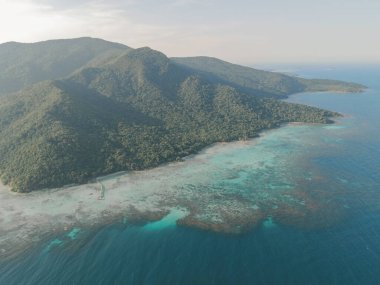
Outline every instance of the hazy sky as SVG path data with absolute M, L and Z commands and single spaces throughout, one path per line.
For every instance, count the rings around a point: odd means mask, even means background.
M 112 41 L 120 42 L 132 47 L 150 46 L 171 56 L 207 55 L 222 58 L 233 62 L 246 64 L 268 62 L 335 62 L 339 61 L 380 62 L 380 0 L 156 0 L 0 0 L 0 43 L 10 41 L 32 42 L 56 38 L 70 38 L 84 36 L 98 37 Z

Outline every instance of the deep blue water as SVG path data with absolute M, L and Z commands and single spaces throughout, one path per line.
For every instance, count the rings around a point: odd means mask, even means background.
M 331 189 L 341 189 L 335 198 L 348 207 L 347 214 L 337 225 L 317 230 L 307 230 L 279 225 L 271 227 L 262 226 L 256 230 L 241 236 L 231 236 L 180 227 L 170 227 L 150 232 L 140 226 L 111 225 L 67 245 L 46 252 L 46 244 L 11 261 L 0 262 L 0 284 L 192 284 L 380 284 L 380 134 L 378 125 L 380 120 L 380 66 L 356 66 L 343 65 L 332 68 L 323 66 L 302 66 L 294 68 L 294 72 L 304 76 L 348 80 L 365 84 L 370 88 L 367 92 L 359 94 L 301 94 L 292 96 L 289 100 L 331 109 L 350 115 L 344 121 L 349 130 L 343 137 L 327 136 L 326 141 L 339 138 L 339 151 L 322 153 L 318 156 L 312 156 L 310 163 L 325 175 Z

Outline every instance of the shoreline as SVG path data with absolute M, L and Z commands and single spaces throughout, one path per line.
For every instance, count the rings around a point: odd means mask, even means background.
M 213 179 L 208 172 L 211 166 L 218 170 L 224 164 L 233 169 L 225 169 L 227 181 L 237 179 L 234 174 L 228 173 L 237 167 L 239 172 L 244 173 L 246 166 L 260 171 L 270 165 L 278 164 L 270 146 L 265 148 L 265 141 L 278 141 L 277 136 L 283 136 L 284 141 L 295 132 L 307 128 L 307 124 L 288 123 L 278 127 L 260 132 L 259 136 L 245 141 L 221 142 L 213 144 L 179 162 L 169 162 L 149 170 L 116 173 L 99 177 L 90 183 L 27 193 L 17 193 L 10 191 L 8 186 L 0 185 L 0 259 L 12 256 L 21 251 L 33 247 L 48 237 L 65 234 L 76 227 L 91 229 L 124 220 L 129 224 L 143 224 L 163 219 L 175 208 L 183 208 L 188 211 L 186 215 L 175 220 L 177 225 L 195 228 L 228 234 L 239 234 L 254 229 L 263 223 L 268 216 L 279 215 L 278 219 L 290 212 L 286 203 L 276 211 L 270 209 L 268 205 L 262 205 L 253 198 L 248 198 L 239 193 L 221 191 L 213 192 L 212 188 L 205 191 L 194 187 L 204 187 L 212 183 Z M 255 152 L 253 158 L 242 156 L 243 161 L 229 160 L 240 152 L 251 150 Z M 105 185 L 104 199 L 98 200 L 100 188 L 98 179 Z M 293 214 L 297 218 L 303 215 L 303 211 Z M 222 155 L 223 161 L 212 161 Z M 296 143 L 304 138 L 295 136 Z

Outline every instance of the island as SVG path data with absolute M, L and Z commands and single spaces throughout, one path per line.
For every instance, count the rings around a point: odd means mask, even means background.
M 346 214 L 344 204 L 332 202 L 329 187 L 318 187 L 313 191 L 305 191 L 304 185 L 320 182 L 321 176 L 316 169 L 310 173 L 299 173 L 299 163 L 307 163 L 308 146 L 332 131 L 322 124 L 331 124 L 340 117 L 339 113 L 309 106 L 289 103 L 281 100 L 294 93 L 305 92 L 361 92 L 366 87 L 355 83 L 318 79 L 307 79 L 245 67 L 208 57 L 169 58 L 162 53 L 146 47 L 136 49 L 92 37 L 25 44 L 12 42 L 0 45 L 0 150 L 0 259 L 11 258 L 28 249 L 45 244 L 45 251 L 53 250 L 78 238 L 83 240 L 107 224 L 116 223 L 126 226 L 138 225 L 150 230 L 168 226 L 180 226 L 227 234 L 242 234 L 261 226 L 272 227 L 275 223 L 310 229 L 324 228 L 337 223 Z
M 259 132 L 291 122 L 318 123 L 333 123 L 332 118 L 340 115 L 334 112 L 308 106 L 288 103 L 280 100 L 293 93 L 309 91 L 361 92 L 365 87 L 359 84 L 328 80 L 306 79 L 240 66 L 209 57 L 181 58 L 169 58 L 162 53 L 146 47 L 135 49 L 119 44 L 91 38 L 65 39 L 28 44 L 11 42 L 0 45 L 0 61 L 2 68 L 0 72 L 0 180 L 15 192 L 27 192 L 73 184 L 83 184 L 97 177 L 121 171 L 140 170 L 152 168 L 167 162 L 177 161 L 214 143 L 244 140 L 258 136 Z

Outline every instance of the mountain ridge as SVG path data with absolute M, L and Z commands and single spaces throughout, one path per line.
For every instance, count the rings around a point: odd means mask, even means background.
M 95 60 L 104 61 L 108 61 L 109 59 L 130 48 L 121 44 L 109 42 L 101 39 L 83 37 L 74 39 L 59 39 L 33 43 L 27 43 L 9 42 L 0 45 L 0 66 L 2 66 L 0 73 L 0 96 L 12 92 L 18 91 L 27 86 L 43 80 L 51 79 L 52 80 L 68 76 L 77 70 L 84 67 L 88 64 L 97 64 Z
M 266 90 L 277 89 L 279 94 L 255 94 L 253 82 L 259 81 L 249 71 L 247 76 L 251 79 L 248 91 L 236 78 L 246 67 L 233 67 L 239 71 L 230 71 L 231 65 L 225 62 L 225 69 L 231 73 L 231 78 L 217 79 L 220 74 L 205 76 L 202 71 L 179 63 L 160 52 L 146 47 L 137 49 L 124 48 L 119 50 L 103 62 L 80 67 L 64 78 L 42 81 L 28 86 L 18 92 L 0 96 L 0 179 L 15 191 L 26 192 L 46 188 L 58 187 L 73 183 L 84 183 L 95 177 L 123 170 L 139 170 L 157 166 L 162 163 L 176 160 L 200 150 L 206 146 L 219 141 L 230 141 L 255 137 L 262 130 L 279 126 L 283 123 L 295 122 L 331 123 L 330 118 L 339 114 L 317 108 L 284 102 L 277 99 L 285 97 L 276 82 L 282 82 L 283 76 L 268 72 L 253 71 L 270 80 L 261 82 Z M 271 74 L 275 77 L 271 86 Z M 328 84 L 321 80 L 320 85 Z M 291 81 L 293 77 L 284 77 Z M 362 85 L 354 85 L 359 89 Z
M 196 57 L 177 57 L 171 58 L 176 62 L 191 69 L 201 72 L 211 78 L 222 80 L 227 84 L 231 84 L 237 87 L 242 87 L 247 92 L 253 92 L 264 97 L 274 97 L 285 98 L 289 95 L 299 92 L 316 92 L 331 91 L 335 90 L 343 92 L 360 92 L 366 87 L 359 84 L 344 82 L 336 80 L 320 79 L 307 79 L 274 72 L 260 70 L 253 68 L 227 62 L 217 58 L 204 56 Z M 266 89 L 268 84 L 276 88 Z

